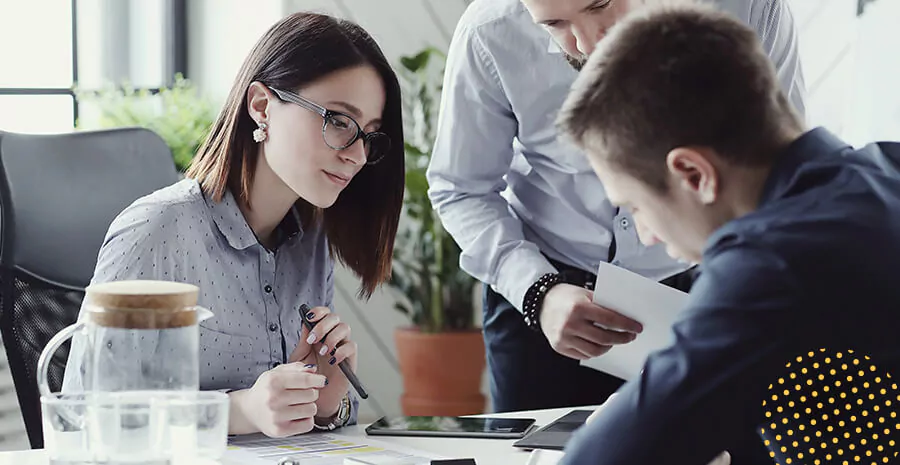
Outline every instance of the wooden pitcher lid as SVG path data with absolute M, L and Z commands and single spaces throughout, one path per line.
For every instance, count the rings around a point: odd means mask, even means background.
M 131 280 L 95 284 L 87 287 L 85 299 L 87 303 L 91 321 L 100 326 L 127 329 L 155 329 L 176 328 L 197 324 L 197 315 L 193 307 L 197 306 L 199 287 L 190 284 L 165 281 L 143 280 Z

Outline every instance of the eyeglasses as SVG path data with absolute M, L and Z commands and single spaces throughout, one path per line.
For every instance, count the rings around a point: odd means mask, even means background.
M 351 146 L 359 139 L 363 139 L 366 158 L 366 164 L 375 164 L 382 160 L 391 148 L 390 136 L 382 132 L 364 132 L 356 121 L 351 117 L 343 113 L 327 109 L 293 92 L 269 87 L 281 101 L 295 104 L 318 114 L 323 118 L 322 132 L 325 143 L 334 150 L 343 150 Z

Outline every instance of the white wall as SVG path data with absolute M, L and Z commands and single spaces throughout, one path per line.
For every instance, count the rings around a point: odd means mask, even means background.
M 853 86 L 854 99 L 853 106 L 853 120 L 848 130 L 848 137 L 851 142 L 857 145 L 876 140 L 900 140 L 900 51 L 900 34 L 896 29 L 900 16 L 900 0 L 879 0 L 868 6 L 860 19 L 857 37 L 857 56 L 854 67 Z
M 281 0 L 192 0 L 188 3 L 188 77 L 197 83 L 205 93 L 217 101 L 223 101 L 230 89 L 233 81 L 243 61 L 256 41 L 266 30 L 283 16 Z
M 857 0 L 790 0 L 798 26 L 801 58 L 808 91 L 808 123 L 824 126 L 854 145 L 861 145 L 873 140 L 900 139 L 900 63 L 900 35 L 895 32 L 896 23 L 900 18 L 900 0 L 878 0 L 868 6 L 862 16 L 857 17 Z

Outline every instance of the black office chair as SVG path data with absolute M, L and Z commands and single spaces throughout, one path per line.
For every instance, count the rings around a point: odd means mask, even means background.
M 867 465 L 893 463 L 897 459 L 900 440 L 900 419 L 897 414 L 900 403 L 900 392 L 896 379 L 868 356 L 851 350 L 831 351 L 821 349 L 799 355 L 786 364 L 785 370 L 769 387 L 768 397 L 763 401 L 765 420 L 760 432 L 771 457 L 780 465 L 863 464 Z
M 167 144 L 151 131 L 139 127 L 47 135 L 29 135 L 0 132 L 0 329 L 30 443 L 33 448 L 43 447 L 39 394 L 36 382 L 37 360 L 45 345 L 56 332 L 76 321 L 84 294 L 84 287 L 89 285 L 104 236 L 113 218 L 136 199 L 177 181 L 178 175 Z M 51 389 L 59 391 L 69 350 L 67 344 L 53 357 L 49 373 Z

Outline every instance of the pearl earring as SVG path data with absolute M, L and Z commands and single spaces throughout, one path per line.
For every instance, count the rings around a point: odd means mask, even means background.
M 253 131 L 253 137 L 254 141 L 258 143 L 267 140 L 267 131 L 266 133 L 267 125 L 265 122 L 257 122 L 258 128 Z

